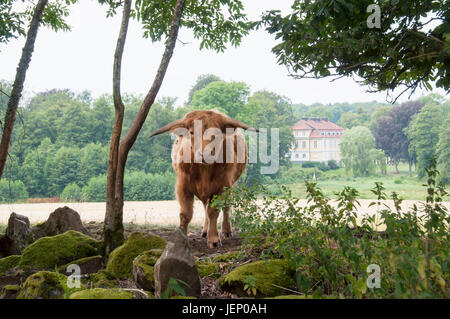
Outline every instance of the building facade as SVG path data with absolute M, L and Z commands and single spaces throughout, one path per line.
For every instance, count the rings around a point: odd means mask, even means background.
M 303 118 L 293 126 L 292 129 L 295 139 L 295 143 L 292 148 L 290 153 L 292 162 L 300 163 L 308 161 L 319 162 L 326 162 L 330 160 L 334 160 L 338 162 L 341 160 L 341 154 L 339 145 L 344 129 L 341 127 L 331 122 L 326 118 Z

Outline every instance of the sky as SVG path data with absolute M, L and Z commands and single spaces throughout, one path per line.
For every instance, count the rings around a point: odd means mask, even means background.
M 294 103 L 312 104 L 317 102 L 325 104 L 339 102 L 367 102 L 371 101 L 386 102 L 386 93 L 366 93 L 367 88 L 359 85 L 350 78 L 343 78 L 333 82 L 328 79 L 294 79 L 289 76 L 285 67 L 277 64 L 275 55 L 270 50 L 277 43 L 272 36 L 263 30 L 254 31 L 244 39 L 238 48 L 231 47 L 223 53 L 199 49 L 199 42 L 194 39 L 189 31 L 180 29 L 179 40 L 188 44 L 177 43 L 173 57 L 158 96 L 177 97 L 177 104 L 182 105 L 187 99 L 188 93 L 199 75 L 211 73 L 226 81 L 241 81 L 248 84 L 252 92 L 265 89 L 289 98 Z M 121 13 L 112 18 L 106 18 L 106 9 L 93 0 L 83 0 L 73 6 L 68 21 L 73 31 L 56 33 L 43 27 L 39 30 L 31 63 L 25 82 L 25 98 L 39 92 L 57 88 L 61 89 L 68 88 L 77 93 L 87 90 L 95 98 L 105 93 L 112 93 L 112 62 L 120 24 Z M 154 43 L 142 37 L 142 30 L 136 21 L 131 19 L 122 64 L 122 92 L 146 94 L 150 87 L 156 72 L 164 48 L 162 42 Z M 25 40 L 22 38 L 0 45 L 0 79 L 13 81 L 16 69 Z M 257 19 L 265 10 L 278 9 L 285 13 L 289 11 L 292 0 L 243 0 L 249 19 Z M 417 98 L 430 92 L 418 90 L 410 99 Z M 404 94 L 398 102 L 408 101 L 408 94 Z M 433 91 L 445 95 L 442 90 Z

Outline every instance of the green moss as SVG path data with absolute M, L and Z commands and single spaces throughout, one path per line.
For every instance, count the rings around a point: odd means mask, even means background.
M 11 291 L 17 291 L 21 288 L 20 287 L 19 285 L 7 285 L 3 287 L 3 289 Z
M 213 258 L 213 261 L 216 262 L 227 262 L 232 261 L 236 259 L 237 259 L 239 252 L 235 251 L 236 252 L 228 252 L 217 256 Z
M 60 266 L 81 258 L 98 255 L 98 250 L 100 243 L 90 237 L 78 232 L 71 230 L 59 235 L 48 237 L 43 237 L 39 239 L 24 250 L 19 266 L 24 267 L 36 267 L 42 269 L 52 269 L 55 267 Z
M 132 264 L 134 259 L 145 251 L 153 249 L 164 249 L 166 245 L 166 241 L 161 237 L 153 235 L 145 235 L 137 232 L 131 234 L 122 246 L 115 249 L 110 255 L 107 265 L 106 270 L 114 276 L 123 279 L 130 278 L 132 275 Z
M 311 298 L 311 296 L 303 295 L 280 295 L 280 296 L 264 298 L 267 299 L 306 299 Z
M 240 266 L 221 278 L 219 282 L 221 289 L 242 296 L 249 296 L 244 289 L 245 284 L 250 282 L 251 288 L 256 288 L 256 297 L 275 296 L 281 295 L 284 291 L 281 287 L 290 289 L 295 288 L 295 283 L 293 279 L 294 271 L 289 266 L 287 262 L 283 260 L 276 259 L 274 260 L 266 260 L 258 261 Z
M 199 276 L 202 277 L 208 276 L 214 278 L 219 278 L 221 274 L 220 271 L 220 267 L 218 263 L 215 263 L 207 261 L 201 260 L 197 260 L 196 263 L 198 270 Z
M 18 297 L 18 299 L 63 299 L 65 294 L 65 288 L 62 284 L 68 280 L 66 276 L 54 272 L 44 271 L 40 271 L 28 277 L 21 287 Z
M 145 280 L 147 281 L 149 285 L 154 285 L 154 266 L 161 255 L 162 253 L 162 249 L 153 249 L 144 252 L 140 255 L 134 259 L 133 264 L 135 266 L 141 268 L 145 276 Z
M 114 276 L 113 276 L 106 271 L 102 270 L 94 274 L 90 275 L 90 280 L 88 281 L 92 282 L 93 287 L 98 288 L 114 288 L 117 284 L 118 283 L 114 280 Z
M 95 289 L 88 289 L 79 291 L 71 294 L 69 299 L 133 299 L 134 297 L 133 293 L 117 288 L 113 289 L 93 288 Z
M 168 299 L 197 299 L 197 297 L 193 296 L 173 296 Z
M 1 273 L 5 272 L 18 265 L 20 261 L 21 257 L 20 255 L 10 255 L 12 256 L 5 257 L 0 259 L 0 273 Z

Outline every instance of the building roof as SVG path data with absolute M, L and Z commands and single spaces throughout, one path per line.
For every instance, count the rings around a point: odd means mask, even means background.
M 328 119 L 326 118 L 304 118 L 292 126 L 292 130 L 327 130 L 342 131 L 345 129 L 341 127 L 332 122 L 328 121 Z

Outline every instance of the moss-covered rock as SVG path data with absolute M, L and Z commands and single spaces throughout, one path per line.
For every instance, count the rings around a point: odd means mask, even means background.
M 16 299 L 20 286 L 16 285 L 7 285 L 1 288 L 0 289 L 0 299 Z
M 39 239 L 24 250 L 19 266 L 22 267 L 34 267 L 42 269 L 54 269 L 55 267 L 63 265 L 75 260 L 86 257 L 94 256 L 98 255 L 98 251 L 101 244 L 100 242 L 95 240 L 90 237 L 75 231 L 68 231 L 62 234 L 50 237 L 43 237 Z
M 26 281 L 22 285 L 17 299 L 63 299 L 65 295 L 65 284 L 67 280 L 67 277 L 61 274 L 53 272 L 45 271 L 40 271 L 28 277 Z
M 21 255 L 10 255 L 12 256 L 5 257 L 0 259 L 0 274 L 5 272 L 13 268 L 19 264 L 21 257 Z
M 162 249 L 153 249 L 144 252 L 137 257 L 133 261 L 133 279 L 137 285 L 143 289 L 148 290 L 154 290 L 154 266 L 162 253 Z
M 106 271 L 102 270 L 94 274 L 91 274 L 89 280 L 88 285 L 89 287 L 92 282 L 92 287 L 97 288 L 114 288 L 117 284 L 117 283 L 114 277 Z
M 306 299 L 311 298 L 311 296 L 305 295 L 297 295 L 293 294 L 291 295 L 282 295 L 274 297 L 268 297 L 264 299 Z
M 243 265 L 236 268 L 228 274 L 222 277 L 219 282 L 219 285 L 222 290 L 241 296 L 249 296 L 245 288 L 245 284 L 251 289 L 256 289 L 256 297 L 267 297 L 280 295 L 285 291 L 279 287 L 294 289 L 295 287 L 295 283 L 293 279 L 294 271 L 285 260 L 275 259 L 273 260 L 266 260 L 258 261 Z
M 220 269 L 220 265 L 219 263 L 215 263 L 203 260 L 197 260 L 196 263 L 198 270 L 199 276 L 202 277 L 208 276 L 212 278 L 219 278 L 221 274 Z
M 71 294 L 69 299 L 133 299 L 134 297 L 133 293 L 117 288 L 111 289 L 97 288 L 92 289 L 88 289 L 79 291 Z
M 123 245 L 115 249 L 110 255 L 106 269 L 109 273 L 118 278 L 124 279 L 132 277 L 133 260 L 145 251 L 153 249 L 164 249 L 166 245 L 166 241 L 162 238 L 158 236 L 150 234 L 146 235 L 136 232 L 130 235 Z
M 235 252 L 228 252 L 217 256 L 213 258 L 213 261 L 216 262 L 226 262 L 233 261 L 236 259 L 237 259 L 239 252 L 237 251 L 233 251 Z
M 102 267 L 101 268 L 102 263 L 102 259 L 103 257 L 99 255 L 95 256 L 86 257 L 72 261 L 64 265 L 59 267 L 58 270 L 59 272 L 67 274 L 67 270 L 70 265 L 79 265 L 81 274 L 88 274 L 97 273 Z

